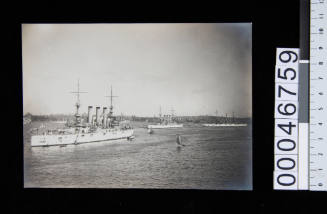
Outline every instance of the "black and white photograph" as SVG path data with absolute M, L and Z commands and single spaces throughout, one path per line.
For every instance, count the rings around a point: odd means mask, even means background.
M 252 24 L 247 22 L 241 23 L 164 23 L 38 24 L 21 24 L 22 36 L 23 142 L 24 188 L 96 188 L 111 189 L 115 188 L 158 189 L 253 190 L 252 163 Z

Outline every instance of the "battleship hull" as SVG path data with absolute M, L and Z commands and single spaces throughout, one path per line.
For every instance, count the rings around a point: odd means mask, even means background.
M 247 126 L 247 124 L 202 124 L 203 126 L 210 127 L 233 127 L 231 126 L 235 127 L 242 126 Z
M 92 133 L 84 133 L 72 134 L 50 135 L 38 135 L 32 136 L 31 141 L 31 145 L 32 147 L 39 146 L 56 146 L 74 144 L 78 144 L 95 142 L 106 141 L 121 139 L 125 139 L 129 138 L 133 136 L 133 129 L 128 129 L 126 130 L 109 130 L 111 131 L 105 130 L 101 131 Z
M 179 128 L 183 127 L 183 124 L 168 124 L 166 125 L 162 124 L 158 124 L 156 125 L 148 125 L 148 129 L 158 129 L 173 128 Z

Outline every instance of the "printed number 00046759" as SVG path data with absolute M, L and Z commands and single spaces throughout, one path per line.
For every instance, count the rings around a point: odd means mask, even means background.
M 292 49 L 278 48 L 277 52 L 275 72 L 275 147 L 275 173 L 274 177 L 275 189 L 297 189 L 297 166 L 298 130 L 298 66 L 298 49 Z

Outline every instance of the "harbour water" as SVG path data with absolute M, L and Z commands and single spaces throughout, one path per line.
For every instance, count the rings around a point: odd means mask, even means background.
M 252 133 L 251 126 L 243 127 L 205 127 L 194 124 L 185 124 L 183 128 L 154 130 L 154 134 L 150 134 L 139 124 L 135 125 L 134 133 L 135 137 L 132 141 L 122 140 L 111 142 L 101 142 L 75 145 L 47 147 L 31 147 L 29 130 L 40 125 L 37 121 L 30 124 L 24 125 L 24 187 L 59 188 L 145 188 L 178 189 L 207 189 L 230 190 L 252 190 Z M 178 146 L 176 139 L 177 133 L 182 136 L 184 146 Z M 52 126 L 59 126 L 64 124 L 47 123 L 47 127 Z

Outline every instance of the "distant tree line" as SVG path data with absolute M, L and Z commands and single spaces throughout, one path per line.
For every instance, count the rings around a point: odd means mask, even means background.
M 33 121 L 63 121 L 72 120 L 74 117 L 74 115 L 70 114 L 71 115 L 63 114 L 57 114 L 41 115 L 33 115 L 29 113 L 28 113 L 24 115 L 24 118 L 29 118 Z
M 252 122 L 251 118 L 247 118 L 229 117 L 225 117 L 205 116 L 177 116 L 172 118 L 172 120 L 176 122 L 184 123 L 188 122 L 193 123 L 238 123 L 246 123 L 248 124 Z M 143 121 L 154 122 L 158 122 L 161 120 L 157 117 L 145 117 L 131 116 L 125 118 L 134 121 Z
M 179 116 L 173 117 L 173 121 L 181 123 L 188 123 L 186 122 L 195 123 L 251 123 L 253 119 L 249 118 L 227 117 L 223 117 L 209 116 L 203 115 L 205 116 Z M 60 114 L 38 115 L 33 115 L 29 113 L 28 113 L 24 115 L 24 118 L 30 118 L 32 122 L 33 121 L 70 121 L 74 120 L 74 115 L 72 114 Z M 133 115 L 131 116 L 116 116 L 117 121 L 118 120 L 128 120 L 132 121 L 149 122 L 160 122 L 160 119 L 157 117 L 142 117 Z M 81 118 L 86 121 L 87 119 L 87 115 L 86 113 L 81 115 Z
M 184 117 L 179 117 L 175 118 L 176 121 L 180 122 L 184 122 L 201 123 L 251 123 L 251 118 L 247 118 L 229 117 L 225 117 L 207 116 L 182 116 Z

